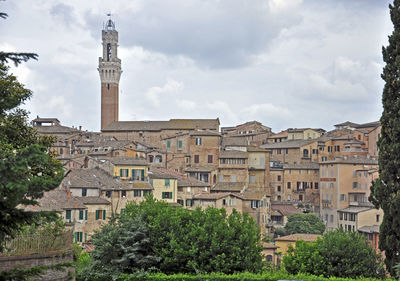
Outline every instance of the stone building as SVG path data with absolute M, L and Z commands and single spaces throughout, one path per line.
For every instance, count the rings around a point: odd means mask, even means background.
M 365 157 L 345 157 L 320 163 L 320 216 L 325 222 L 329 231 L 338 227 L 338 210 L 346 208 L 351 204 L 364 204 L 368 202 L 368 197 L 370 193 L 370 186 L 373 177 L 378 166 L 378 161 L 374 159 Z
M 271 150 L 271 162 L 290 163 L 318 162 L 318 140 L 305 140 L 301 139 L 299 140 L 288 140 L 288 141 L 265 144 L 260 147 Z

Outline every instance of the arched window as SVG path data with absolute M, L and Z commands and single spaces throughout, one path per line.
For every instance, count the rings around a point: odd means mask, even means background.
M 153 163 L 154 159 L 154 156 L 153 155 L 149 155 L 149 162 L 152 163 Z
M 214 173 L 213 180 L 214 185 L 216 183 L 216 179 L 217 179 L 216 175 Z
M 309 153 L 308 149 L 304 149 L 303 152 L 303 157 L 309 157 Z
M 268 255 L 267 254 L 266 259 L 268 262 L 272 262 L 272 255 Z
M 155 163 L 161 163 L 162 161 L 162 156 L 161 155 L 157 155 L 155 158 Z

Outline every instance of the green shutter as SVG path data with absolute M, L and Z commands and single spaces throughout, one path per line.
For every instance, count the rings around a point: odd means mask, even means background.
M 165 197 L 165 192 L 162 192 L 162 199 L 166 198 Z
M 71 210 L 66 210 L 66 219 L 69 220 L 71 219 Z
M 96 210 L 96 220 L 99 220 L 99 210 Z
M 165 179 L 165 186 L 170 186 L 170 179 Z
M 88 218 L 88 210 L 85 210 L 85 220 L 89 219 Z
M 170 148 L 170 144 L 171 144 L 169 140 L 167 142 L 167 148 Z
M 120 169 L 120 177 L 123 177 L 123 169 Z
M 75 242 L 78 242 L 79 240 L 79 233 L 77 232 L 74 233 L 74 238 Z
M 83 210 L 80 210 L 79 213 L 79 220 L 83 220 Z
M 106 218 L 106 210 L 103 210 L 103 220 L 107 219 Z
M 178 144 L 179 148 L 182 148 L 182 141 L 179 141 Z
M 79 242 L 82 242 L 83 234 L 82 232 L 79 232 Z
M 141 181 L 144 181 L 144 171 L 142 168 L 141 173 Z
M 169 192 L 169 198 L 172 199 L 173 197 L 172 196 L 172 192 Z

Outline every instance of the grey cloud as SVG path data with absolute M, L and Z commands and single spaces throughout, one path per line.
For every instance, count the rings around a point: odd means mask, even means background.
M 58 4 L 53 5 L 50 10 L 50 14 L 57 20 L 55 21 L 60 21 L 67 26 L 72 26 L 70 25 L 76 24 L 76 18 L 74 15 L 74 8 L 68 5 L 62 3 L 58 3 Z

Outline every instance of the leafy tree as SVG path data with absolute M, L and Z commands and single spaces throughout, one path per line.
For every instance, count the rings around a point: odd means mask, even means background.
M 347 277 L 351 278 L 364 277 L 373 277 L 380 278 L 384 277 L 384 270 L 380 261 L 380 257 L 371 246 L 365 237 L 355 232 L 346 232 L 340 229 L 326 233 L 321 240 L 320 238 L 315 242 L 311 242 L 307 243 L 303 241 L 296 241 L 296 247 L 289 249 L 287 255 L 283 257 L 283 262 L 286 270 L 292 274 L 305 273 L 316 275 L 322 275 L 326 277 Z
M 33 205 L 37 204 L 37 199 L 42 197 L 44 191 L 48 191 L 57 187 L 61 181 L 63 176 L 63 172 L 61 164 L 55 159 L 49 149 L 53 141 L 50 137 L 39 137 L 34 129 L 28 125 L 27 116 L 27 112 L 18 107 L 31 97 L 32 93 L 17 81 L 16 77 L 8 73 L 9 68 L 0 62 L 0 241 L 4 241 L 7 236 L 12 236 L 23 224 L 31 224 L 41 214 L 34 212 L 27 212 L 22 208 L 18 208 L 18 205 Z
M 208 208 L 204 210 L 198 209 L 191 211 L 185 209 L 173 207 L 162 201 L 158 201 L 151 197 L 138 204 L 132 203 L 126 207 L 126 215 L 134 218 L 140 215 L 149 229 L 150 243 L 155 255 L 161 258 L 158 268 L 165 273 L 178 273 L 221 272 L 228 273 L 244 271 L 259 272 L 263 267 L 261 252 L 262 250 L 259 229 L 254 220 L 246 214 L 244 215 L 234 211 L 229 217 L 224 209 Z
M 315 214 L 311 213 L 306 213 L 302 214 L 295 214 L 290 216 L 284 228 L 286 234 L 300 233 L 317 234 L 322 234 L 325 230 L 325 225 Z
M 102 227 L 101 231 L 97 233 L 91 238 L 94 246 L 94 251 L 90 253 L 91 258 L 82 256 L 83 262 L 90 265 L 80 270 L 78 280 L 99 281 L 114 280 L 123 273 L 130 274 L 142 270 L 148 270 L 158 263 L 159 258 L 153 255 L 151 251 L 151 246 L 149 236 L 149 230 L 139 216 L 133 219 L 123 216 L 116 223 L 115 221 Z
M 379 178 L 372 185 L 371 190 L 370 201 L 374 204 L 376 208 L 382 208 L 384 215 L 380 230 L 379 248 L 385 252 L 386 257 L 385 262 L 388 270 L 394 277 L 394 265 L 400 262 L 400 237 L 397 232 L 400 228 L 400 180 L 400 155 L 399 151 L 400 145 L 400 103 L 398 102 L 400 98 L 400 34 L 400 0 L 394 0 L 393 5 L 389 5 L 391 19 L 393 23 L 394 27 L 393 33 L 389 36 L 389 45 L 382 48 L 383 59 L 386 65 L 381 76 L 385 83 L 382 96 L 383 112 L 380 121 L 382 126 L 380 139 L 378 140 L 379 152 Z

